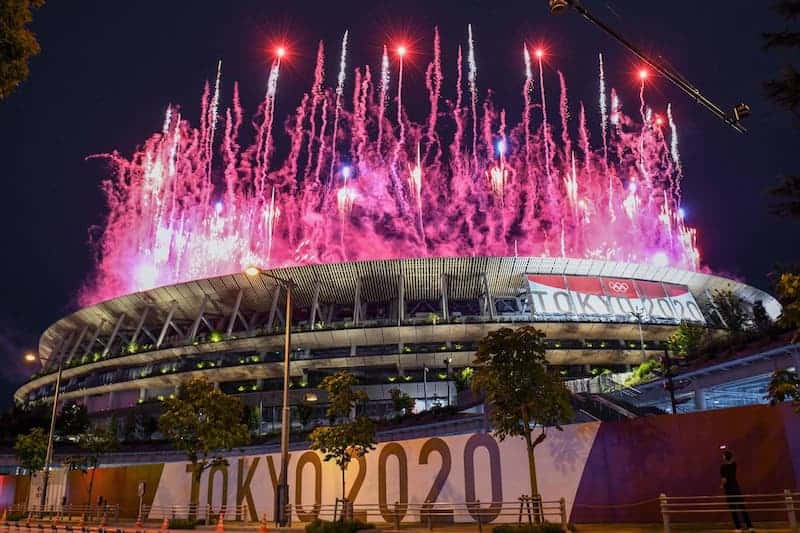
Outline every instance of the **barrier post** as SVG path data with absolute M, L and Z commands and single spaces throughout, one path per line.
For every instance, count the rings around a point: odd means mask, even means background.
M 428 530 L 432 531 L 433 527 L 432 521 L 433 507 L 431 504 L 427 509 L 427 522 Z M 431 501 L 427 500 L 426 503 Z M 423 506 L 424 510 L 425 506 Z
M 478 529 L 480 533 L 482 533 L 482 517 L 480 504 L 480 500 L 476 500 L 476 506 L 478 525 Z
M 660 508 L 662 516 L 663 525 L 663 529 L 664 533 L 671 533 L 670 522 L 668 511 L 668 506 L 667 497 L 663 492 L 659 496 Z
M 399 531 L 400 529 L 400 518 L 399 507 L 399 503 L 397 500 L 394 505 L 394 517 L 395 529 Z
M 565 498 L 561 497 L 559 501 L 559 505 L 561 522 L 562 527 L 565 532 L 568 531 L 568 525 L 566 509 L 566 505 Z
M 211 523 L 211 506 L 209 502 L 206 506 L 206 526 L 209 526 Z
M 798 533 L 798 528 L 794 505 L 792 494 L 789 489 L 785 489 L 784 492 L 785 500 L 787 509 L 787 513 L 789 525 L 792 533 Z

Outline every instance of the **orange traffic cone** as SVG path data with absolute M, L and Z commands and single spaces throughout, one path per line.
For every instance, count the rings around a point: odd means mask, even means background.
M 7 509 L 3 509 L 3 512 L 1 518 L 0 516 L 0 521 L 3 522 L 7 522 Z
M 216 526 L 216 532 L 219 533 L 224 533 L 224 526 L 223 515 L 222 511 L 219 515 L 219 517 L 218 522 Z
M 265 512 L 262 516 L 261 525 L 260 523 L 259 533 L 268 533 L 268 529 L 267 516 Z
M 169 531 L 169 521 L 167 517 L 165 515 L 162 523 L 161 530 L 162 532 L 166 532 Z
M 101 521 L 100 526 L 101 527 L 103 528 L 107 526 L 108 519 L 107 515 L 107 511 L 104 511 Z
M 142 517 L 141 510 L 140 510 L 137 516 L 136 522 L 135 525 L 136 529 L 141 529 L 143 526 L 142 521 Z

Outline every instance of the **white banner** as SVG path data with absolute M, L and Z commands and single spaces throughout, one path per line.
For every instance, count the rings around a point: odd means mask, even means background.
M 705 319 L 696 301 L 687 286 L 659 282 L 607 277 L 532 274 L 528 277 L 534 316 L 552 320 L 559 315 L 563 315 L 565 321 L 589 317 L 616 321 L 637 322 L 639 314 L 643 322 L 655 320 L 668 320 L 677 323 L 684 321 L 705 323 Z

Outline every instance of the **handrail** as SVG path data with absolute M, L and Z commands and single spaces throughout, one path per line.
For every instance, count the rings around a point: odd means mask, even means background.
M 300 506 L 288 503 L 286 510 L 290 521 L 294 517 L 304 522 L 320 518 L 328 518 L 334 520 L 344 517 L 357 518 L 367 521 L 372 517 L 394 525 L 394 529 L 400 529 L 400 522 L 426 524 L 429 530 L 435 525 L 476 522 L 481 532 L 483 525 L 495 522 L 542 523 L 551 518 L 567 532 L 568 522 L 565 499 L 553 500 L 543 500 L 539 497 L 523 496 L 516 500 L 508 501 L 418 502 L 370 503 L 355 503 L 339 500 L 334 504 L 307 504 Z
M 798 524 L 795 511 L 800 508 L 800 501 L 795 501 L 800 497 L 800 493 L 787 489 L 780 493 L 719 495 L 679 496 L 668 496 L 662 493 L 659 498 L 664 533 L 671 533 L 671 517 L 677 515 L 713 514 L 739 508 L 731 506 L 742 506 L 749 513 L 786 513 L 789 526 L 792 533 L 798 533 Z

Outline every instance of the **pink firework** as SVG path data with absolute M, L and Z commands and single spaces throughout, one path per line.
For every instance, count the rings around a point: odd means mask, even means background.
M 559 73 L 559 121 L 547 122 L 543 51 L 524 49 L 524 112 L 519 124 L 506 124 L 506 112 L 491 100 L 476 102 L 474 45 L 470 33 L 466 66 L 460 52 L 454 102 L 445 99 L 438 34 L 434 42 L 434 58 L 426 73 L 431 114 L 418 124 L 410 120 L 402 108 L 402 57 L 392 80 L 385 50 L 374 81 L 367 66 L 353 69 L 353 82 L 346 83 L 344 40 L 336 87 L 323 87 L 323 48 L 320 43 L 313 84 L 279 132 L 273 130 L 281 52 L 271 67 L 266 95 L 253 122 L 252 145 L 241 144 L 242 112 L 236 87 L 229 107 L 224 109 L 219 80 L 204 92 L 200 127 L 194 127 L 171 106 L 162 128 L 129 158 L 106 153 L 113 175 L 103 184 L 110 210 L 100 239 L 96 274 L 81 295 L 84 304 L 162 285 L 238 272 L 251 263 L 269 267 L 356 260 L 441 256 L 516 255 L 595 258 L 699 269 L 695 230 L 685 224 L 679 203 L 682 174 L 672 113 L 668 108 L 669 129 L 643 112 L 644 124 L 637 124 L 622 113 L 619 95 L 612 90 L 610 120 L 606 112 L 605 79 L 601 78 L 601 138 L 592 146 L 582 102 L 576 120 L 571 117 L 564 79 Z M 289 137 L 287 153 L 273 146 L 277 135 Z M 385 111 L 392 97 L 397 105 L 396 117 Z M 472 132 L 463 127 L 466 117 L 472 118 Z M 531 55 L 535 57 L 538 79 L 534 77 Z

